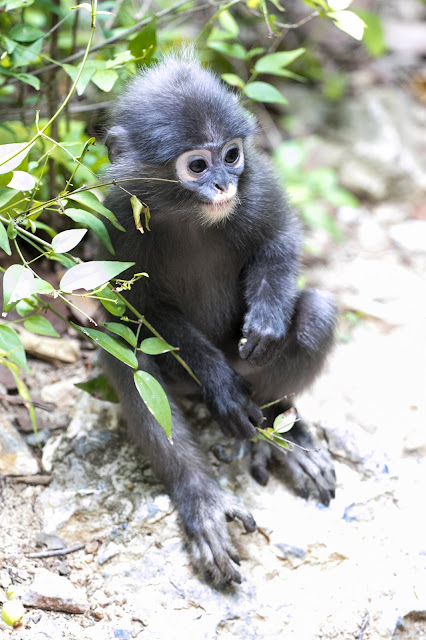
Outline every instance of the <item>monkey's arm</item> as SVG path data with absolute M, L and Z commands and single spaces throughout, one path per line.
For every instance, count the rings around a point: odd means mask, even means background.
M 298 268 L 299 270 L 299 227 L 296 221 L 290 219 L 290 225 L 276 233 L 276 237 L 263 242 L 254 252 L 246 264 L 243 274 L 244 291 L 247 308 L 242 329 L 244 339 L 239 348 L 240 356 L 255 365 L 262 365 L 271 363 L 279 353 L 278 344 L 285 339 L 292 316 L 296 299 Z
M 247 384 L 239 374 L 229 366 L 222 351 L 215 346 L 177 310 L 159 303 L 152 323 L 169 343 L 179 348 L 179 353 L 195 374 L 200 382 L 204 399 L 212 415 L 216 419 L 224 433 L 241 439 L 253 437 L 256 433 L 255 426 L 259 426 L 263 421 L 263 414 L 257 406 L 250 398 Z M 186 375 L 180 364 L 171 355 L 161 356 L 163 362 L 162 369 L 165 376 L 175 373 L 180 377 Z

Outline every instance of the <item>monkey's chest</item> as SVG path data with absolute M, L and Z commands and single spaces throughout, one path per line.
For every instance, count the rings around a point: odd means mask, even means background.
M 185 260 L 172 260 L 167 269 L 168 290 L 175 300 L 187 320 L 211 339 L 217 343 L 226 338 L 240 325 L 243 311 L 243 300 L 239 276 L 240 270 L 237 256 L 232 253 L 223 253 L 215 247 L 213 252 L 210 248 L 186 256 Z

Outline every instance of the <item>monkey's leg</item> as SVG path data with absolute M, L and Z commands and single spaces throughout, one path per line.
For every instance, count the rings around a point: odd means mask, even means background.
M 281 353 L 274 364 L 257 371 L 253 370 L 246 376 L 254 386 L 254 398 L 260 405 L 287 395 L 286 402 L 273 406 L 265 412 L 267 419 L 267 426 L 272 426 L 275 416 L 291 407 L 296 394 L 309 386 L 320 371 L 332 346 L 336 313 L 331 297 L 315 290 L 305 290 L 299 294 L 290 328 Z M 318 449 L 318 445 L 312 437 L 310 427 L 299 418 L 287 436 L 289 440 L 310 451 L 305 451 L 296 447 L 290 452 L 278 451 L 263 440 L 252 445 L 252 460 L 251 471 L 254 478 L 262 484 L 266 484 L 269 476 L 269 466 L 275 467 L 283 478 L 291 484 L 296 493 L 306 498 L 310 496 L 326 504 L 335 496 L 335 472 L 329 452 L 324 449 Z
M 130 435 L 150 460 L 156 475 L 164 484 L 176 506 L 190 545 L 195 565 L 217 585 L 242 581 L 235 564 L 239 564 L 238 554 L 233 546 L 227 530 L 226 522 L 237 518 L 241 520 L 247 532 L 255 531 L 256 524 L 253 518 L 234 498 L 223 493 L 216 482 L 206 470 L 209 465 L 195 445 L 183 416 L 173 400 L 169 397 L 172 413 L 173 435 L 173 445 L 169 442 L 163 430 L 147 409 L 135 387 L 131 369 L 105 352 L 101 352 L 102 365 L 120 399 L 127 422 Z M 151 373 L 162 384 L 162 379 L 156 366 L 148 357 L 142 355 L 139 359 L 140 368 Z

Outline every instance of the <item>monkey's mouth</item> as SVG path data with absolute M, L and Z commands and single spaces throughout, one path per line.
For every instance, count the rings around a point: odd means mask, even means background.
M 220 200 L 202 204 L 200 208 L 203 216 L 204 221 L 208 224 L 213 224 L 222 220 L 229 216 L 233 211 L 237 202 L 237 199 L 234 195 L 233 197 L 223 198 Z

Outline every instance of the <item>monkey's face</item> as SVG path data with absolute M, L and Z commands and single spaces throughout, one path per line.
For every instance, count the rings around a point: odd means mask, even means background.
M 231 214 L 237 202 L 237 196 L 238 180 L 244 169 L 244 158 L 243 143 L 241 138 L 236 138 L 222 145 L 206 144 L 203 148 L 193 149 L 185 152 L 177 158 L 175 167 L 177 176 L 181 185 L 192 192 L 198 201 L 204 221 L 211 224 L 220 221 Z

